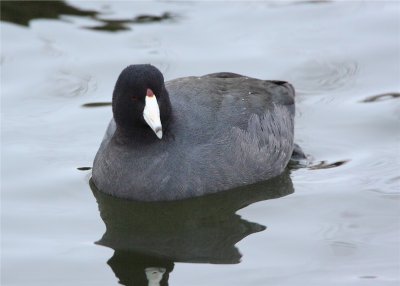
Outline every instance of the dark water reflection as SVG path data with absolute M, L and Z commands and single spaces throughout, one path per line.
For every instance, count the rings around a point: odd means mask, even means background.
M 395 99 L 400 98 L 400 93 L 398 92 L 388 92 L 390 93 L 386 93 L 370 96 L 361 101 L 362 102 L 367 103 L 379 101 L 391 99 Z
M 98 204 L 101 216 L 106 226 L 106 232 L 97 244 L 109 247 L 115 250 L 114 255 L 109 259 L 108 264 L 123 285 L 147 285 L 150 281 L 164 285 L 168 285 L 168 278 L 174 267 L 174 262 L 224 264 L 235 264 L 240 262 L 241 254 L 235 244 L 249 235 L 265 230 L 265 226 L 244 220 L 236 212 L 240 209 L 256 202 L 285 196 L 295 192 L 288 172 L 269 181 L 208 196 L 173 202 L 136 202 L 115 198 L 98 191 L 91 181 L 91 187 Z
M 67 4 L 62 1 L 1 1 L 1 21 L 4 21 L 14 23 L 21 25 L 28 26 L 31 20 L 40 18 L 45 19 L 59 19 L 61 15 L 89 16 L 95 17 L 99 12 L 88 10 L 84 10 L 76 8 Z
M 21 25 L 28 26 L 31 20 L 38 19 L 59 19 L 63 15 L 84 16 L 89 17 L 99 22 L 99 25 L 84 28 L 95 30 L 99 30 L 111 32 L 121 31 L 130 29 L 129 24 L 138 24 L 160 22 L 167 20 L 173 20 L 175 17 L 171 13 L 165 12 L 160 15 L 155 15 L 149 14 L 139 15 L 133 18 L 123 19 L 102 19 L 97 11 L 79 9 L 66 3 L 63 1 L 1 1 L 1 21 L 9 22 Z M 134 9 L 131 13 L 135 13 Z

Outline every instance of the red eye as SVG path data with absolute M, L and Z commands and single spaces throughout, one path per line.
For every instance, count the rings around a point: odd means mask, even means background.
M 136 101 L 140 98 L 137 96 L 131 96 L 131 99 L 134 101 Z

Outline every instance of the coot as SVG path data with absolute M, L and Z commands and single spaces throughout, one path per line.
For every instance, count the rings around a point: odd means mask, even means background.
M 219 192 L 269 179 L 282 173 L 290 160 L 294 147 L 294 135 L 295 93 L 293 88 L 288 82 L 262 80 L 231 73 L 216 73 L 198 77 L 185 77 L 165 82 L 162 74 L 155 66 L 147 65 L 130 65 L 121 72 L 114 88 L 112 103 L 113 116 L 94 161 L 92 178 L 97 188 L 104 192 L 117 197 L 143 201 L 163 201 L 184 199 Z

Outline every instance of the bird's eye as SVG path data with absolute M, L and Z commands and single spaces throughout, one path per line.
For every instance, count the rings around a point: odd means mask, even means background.
M 131 99 L 134 101 L 136 101 L 140 98 L 139 97 L 134 95 L 132 97 L 131 95 Z

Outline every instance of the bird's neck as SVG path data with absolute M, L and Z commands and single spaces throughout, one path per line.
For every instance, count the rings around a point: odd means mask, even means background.
M 163 117 L 161 123 L 162 121 L 163 136 L 160 140 L 149 126 L 143 124 L 126 126 L 122 126 L 116 123 L 116 130 L 113 137 L 119 144 L 152 144 L 168 140 L 171 138 L 173 138 L 171 129 L 173 120 L 172 110 L 168 110 L 168 116 Z
M 155 143 L 161 139 L 158 139 L 156 135 L 150 127 L 132 128 L 126 128 L 117 125 L 117 128 L 114 134 L 114 141 L 115 139 L 118 144 L 124 145 L 128 145 L 136 143 L 141 144 L 150 144 Z

